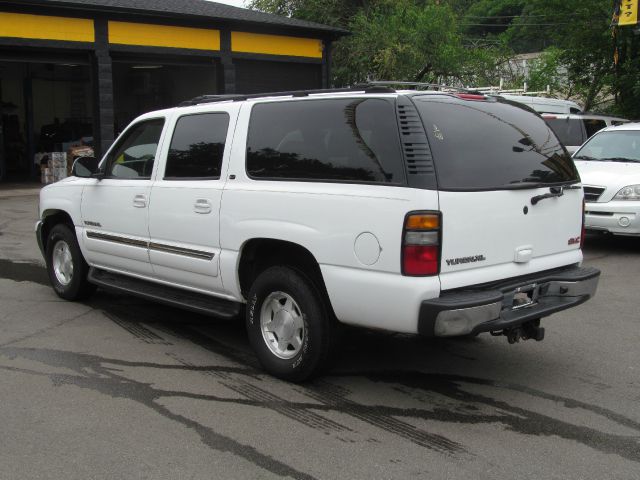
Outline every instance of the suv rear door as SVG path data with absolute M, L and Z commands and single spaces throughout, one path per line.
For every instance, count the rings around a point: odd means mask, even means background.
M 523 275 L 570 264 L 580 261 L 579 239 L 582 220 L 582 193 L 574 164 L 552 131 L 540 117 L 512 102 L 476 96 L 457 98 L 451 95 L 422 95 L 412 97 L 423 120 L 436 168 L 442 223 L 441 286 L 445 290 Z M 562 188 L 562 195 L 535 201 L 535 197 L 551 193 L 551 187 Z
M 223 170 L 229 149 L 225 147 L 231 140 L 238 108 L 220 106 L 213 111 L 191 110 L 178 110 L 162 156 L 164 160 L 152 185 L 149 213 L 149 255 L 155 277 L 160 280 L 187 287 L 212 292 L 220 291 L 222 287 L 219 272 L 220 238 L 219 223 L 220 204 L 225 180 Z

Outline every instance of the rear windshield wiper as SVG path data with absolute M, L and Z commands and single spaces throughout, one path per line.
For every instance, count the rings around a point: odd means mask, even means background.
M 564 190 L 573 189 L 579 189 L 583 188 L 579 185 L 566 184 L 568 185 L 564 185 L 552 186 L 550 188 L 550 192 L 545 194 L 533 196 L 530 201 L 532 205 L 536 205 L 541 200 L 549 198 L 560 197 L 564 195 Z

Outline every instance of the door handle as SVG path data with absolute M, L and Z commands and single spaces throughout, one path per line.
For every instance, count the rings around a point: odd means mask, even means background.
M 145 208 L 147 205 L 147 199 L 146 195 L 140 194 L 134 196 L 133 202 L 133 206 L 137 208 Z
M 212 206 L 210 201 L 206 199 L 197 199 L 194 205 L 194 212 L 200 214 L 208 214 L 212 212 Z

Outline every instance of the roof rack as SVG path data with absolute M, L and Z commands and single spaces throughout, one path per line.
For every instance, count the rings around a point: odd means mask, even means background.
M 382 87 L 399 86 L 405 86 L 419 88 L 429 89 L 446 92 L 454 91 L 459 92 L 481 94 L 475 89 L 471 89 L 463 87 L 458 87 L 442 84 L 418 82 L 406 81 L 388 81 L 373 81 L 367 82 L 367 86 L 378 86 Z
M 428 88 L 440 91 L 456 91 L 468 93 L 478 93 L 478 92 L 464 88 L 445 85 L 417 82 L 395 81 L 371 81 L 361 84 L 357 84 L 350 87 L 329 89 L 317 89 L 288 91 L 248 94 L 234 94 L 202 95 L 180 103 L 178 107 L 191 106 L 209 103 L 228 101 L 241 101 L 252 99 L 271 97 L 303 97 L 315 94 L 330 93 L 343 93 L 359 91 L 364 91 L 364 93 L 394 93 L 397 91 L 391 87 L 395 85 L 402 86 L 409 86 L 421 88 Z
M 345 88 L 300 90 L 262 93 L 256 94 L 231 94 L 209 95 L 204 95 L 179 103 L 179 107 L 196 105 L 208 103 L 228 101 L 243 101 L 249 99 L 272 97 L 303 97 L 315 94 L 330 93 L 337 93 L 359 91 L 364 90 L 365 93 L 394 93 L 396 90 L 389 88 L 383 88 L 377 85 L 363 84 Z

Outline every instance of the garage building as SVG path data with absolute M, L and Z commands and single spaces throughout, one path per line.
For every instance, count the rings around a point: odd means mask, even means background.
M 120 131 L 135 117 L 146 111 L 178 105 L 181 101 L 203 94 L 244 93 L 321 88 L 329 87 L 331 43 L 347 32 L 323 25 L 200 0 L 34 0 L 0 1 L 0 181 L 33 179 L 39 174 L 34 159 L 36 152 L 66 151 L 66 147 L 80 139 L 93 143 L 97 157 L 106 150 Z

